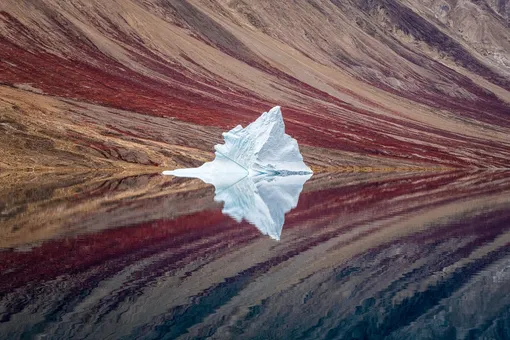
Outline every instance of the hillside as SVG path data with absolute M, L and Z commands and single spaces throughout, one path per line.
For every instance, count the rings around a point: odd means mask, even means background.
M 509 167 L 510 158 L 510 2 L 500 0 L 456 1 L 380 0 L 300 0 L 291 2 L 218 0 L 167 1 L 159 0 L 78 0 L 70 2 L 51 0 L 4 0 L 0 5 L 0 168 L 134 168 L 159 166 L 167 168 L 197 165 L 213 157 L 212 146 L 221 140 L 220 132 L 239 124 L 247 124 L 274 105 L 281 105 L 288 133 L 298 140 L 306 162 L 315 168 L 336 166 L 409 167 Z

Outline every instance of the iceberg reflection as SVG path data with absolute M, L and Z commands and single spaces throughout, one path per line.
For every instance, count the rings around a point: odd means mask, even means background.
M 257 176 L 246 176 L 234 183 L 230 186 L 222 189 L 216 189 L 215 197 L 215 201 L 220 201 L 224 203 L 223 213 L 228 215 L 239 222 L 243 219 L 256 226 L 262 234 L 267 235 L 276 240 L 279 240 L 281 235 L 286 213 L 297 206 L 298 200 L 304 184 L 312 175 L 271 176 L 271 175 L 262 174 Z
M 215 201 L 225 203 L 222 212 L 238 222 L 245 220 L 257 227 L 262 234 L 267 235 L 276 240 L 280 240 L 286 213 L 297 206 L 298 200 L 304 184 L 313 174 L 284 176 L 280 175 L 260 174 L 253 176 L 240 173 L 199 174 L 195 176 L 188 174 L 184 177 L 195 177 L 215 186 Z

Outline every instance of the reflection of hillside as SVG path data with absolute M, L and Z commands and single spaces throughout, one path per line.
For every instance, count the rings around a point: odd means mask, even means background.
M 367 237 L 342 245 L 348 248 L 358 247 L 357 251 L 347 258 L 341 256 L 346 253 L 341 250 L 322 254 L 331 258 L 324 266 L 323 261 L 305 261 L 306 270 L 302 270 L 303 263 L 299 263 L 306 255 L 311 256 L 314 252 L 294 257 L 295 266 L 273 270 L 269 277 L 251 285 L 202 324 L 194 327 L 194 335 L 206 332 L 219 324 L 224 325 L 224 330 L 230 332 L 240 329 L 250 338 L 255 335 L 267 338 L 280 336 L 278 325 L 285 324 L 286 328 L 303 337 L 312 339 L 331 338 L 369 338 L 388 337 L 396 339 L 424 336 L 447 338 L 454 332 L 465 334 L 472 328 L 480 327 L 476 334 L 482 334 L 494 320 L 503 319 L 510 302 L 508 295 L 508 281 L 493 281 L 509 260 L 508 246 L 510 241 L 510 214 L 504 207 L 477 217 L 470 216 L 463 223 L 454 220 L 452 224 L 436 224 L 432 222 L 428 229 L 419 232 L 409 224 L 408 236 L 398 236 L 389 243 L 382 242 L 367 250 L 364 242 L 369 241 Z M 285 286 L 266 294 L 263 290 L 271 280 L 283 280 L 297 270 L 302 271 L 295 281 L 287 282 Z M 221 320 L 226 319 L 237 319 L 234 330 Z M 484 224 L 486 217 L 491 221 Z M 247 311 L 239 314 L 238 309 Z
M 169 203 L 177 195 L 197 212 L 149 221 L 151 209 L 159 199 L 151 198 L 145 204 L 131 206 L 132 213 L 148 222 L 49 241 L 26 252 L 0 251 L 1 274 L 0 308 L 3 318 L 11 321 L 0 324 L 0 332 L 15 336 L 45 314 L 52 314 L 66 323 L 47 321 L 34 326 L 62 338 L 72 335 L 102 338 L 114 328 L 117 336 L 144 334 L 154 338 L 162 334 L 199 336 L 210 333 L 227 339 L 243 331 L 247 339 L 256 335 L 313 338 L 320 335 L 377 334 L 412 336 L 419 330 L 406 326 L 410 322 L 428 323 L 431 332 L 445 331 L 432 321 L 444 316 L 447 323 L 461 327 L 468 314 L 450 314 L 442 301 L 452 304 L 471 289 L 486 292 L 500 302 L 487 306 L 478 306 L 483 300 L 471 298 L 477 309 L 486 311 L 477 325 L 499 316 L 503 306 L 507 305 L 504 284 L 490 277 L 505 279 L 502 261 L 508 261 L 510 180 L 505 173 L 453 173 L 375 176 L 364 174 L 314 176 L 306 183 L 297 208 L 287 214 L 285 229 L 280 243 L 272 242 L 246 224 L 239 225 L 216 210 L 200 210 L 201 189 L 164 194 Z M 96 212 L 96 220 L 125 211 L 125 203 L 137 199 L 124 197 L 108 209 Z M 148 187 L 164 188 L 158 177 L 148 178 Z M 179 182 L 182 189 L 199 182 Z M 212 188 L 208 188 L 208 199 L 212 202 Z
M 131 175 L 127 173 L 90 171 L 92 172 L 43 173 L 3 173 L 0 178 L 1 191 L 0 196 L 1 209 L 0 220 L 0 247 L 5 248 L 43 241 L 49 238 L 80 233 L 89 233 L 108 228 L 139 223 L 166 218 L 171 218 L 205 209 L 215 209 L 219 206 L 212 200 L 212 190 L 198 180 L 194 181 L 165 177 L 157 174 Z

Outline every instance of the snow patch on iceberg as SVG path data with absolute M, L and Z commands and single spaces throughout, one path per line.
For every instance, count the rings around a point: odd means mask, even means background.
M 222 134 L 226 143 L 215 145 L 215 158 L 212 162 L 208 162 L 197 168 L 181 169 L 163 172 L 164 175 L 172 175 L 182 177 L 195 177 L 215 186 L 215 200 L 224 202 L 223 212 L 239 222 L 244 219 L 253 224 L 263 233 L 279 241 L 284 221 L 284 215 L 297 205 L 298 199 L 304 183 L 312 176 L 312 170 L 304 163 L 296 140 L 285 133 L 285 127 L 280 107 L 276 106 L 269 111 L 264 113 L 255 121 L 244 128 L 239 125 L 227 132 Z

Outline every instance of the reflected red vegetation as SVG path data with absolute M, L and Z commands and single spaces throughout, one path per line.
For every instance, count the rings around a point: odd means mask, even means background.
M 201 256 L 220 247 L 230 247 L 239 245 L 258 236 L 258 231 L 245 225 L 234 228 L 235 222 L 218 211 L 204 211 L 199 213 L 180 217 L 173 220 L 163 220 L 116 228 L 93 234 L 48 241 L 28 251 L 5 250 L 0 252 L 0 293 L 9 291 L 28 282 L 50 280 L 62 274 L 71 274 L 81 272 L 95 266 L 108 266 L 109 261 L 120 260 L 114 267 L 124 266 L 141 258 L 145 258 L 158 253 L 180 249 L 179 256 L 172 258 L 175 262 L 187 257 L 195 258 Z
M 114 271 L 136 261 L 158 254 L 171 252 L 170 260 L 166 258 L 165 263 L 185 261 L 189 262 L 216 251 L 238 248 L 261 236 L 257 229 L 245 222 L 239 224 L 215 209 L 179 217 L 173 220 L 162 220 L 111 229 L 96 233 L 47 241 L 29 251 L 7 250 L 0 252 L 0 292 L 6 292 L 32 281 L 44 281 L 54 279 L 60 275 L 78 273 L 96 266 L 106 267 Z M 507 179 L 507 174 L 498 172 L 479 179 L 461 172 L 452 173 L 412 175 L 372 182 L 353 184 L 324 190 L 304 192 L 300 196 L 298 206 L 287 214 L 282 239 L 285 243 L 285 233 L 294 230 L 300 234 L 309 235 L 300 247 L 296 247 L 293 252 L 299 252 L 332 237 L 346 232 L 368 223 L 406 214 L 479 195 L 494 194 L 510 187 L 505 180 L 498 186 L 486 186 L 484 180 L 497 181 Z M 358 234 L 355 239 L 364 237 L 378 228 Z M 403 197 L 421 195 L 420 199 L 408 201 Z M 329 231 L 324 233 L 319 230 L 328 226 Z M 467 181 L 471 185 L 456 185 Z M 510 217 L 508 212 L 499 216 Z

